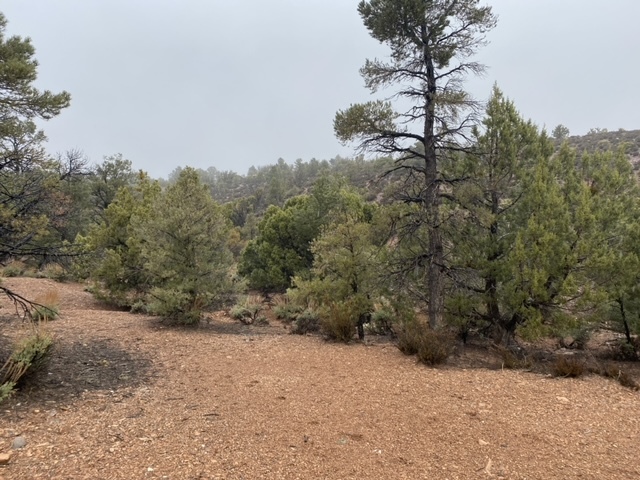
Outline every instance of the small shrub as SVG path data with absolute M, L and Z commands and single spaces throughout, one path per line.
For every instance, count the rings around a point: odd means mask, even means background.
M 414 355 L 418 352 L 421 339 L 422 329 L 417 323 L 412 322 L 402 326 L 397 335 L 396 344 L 397 348 L 405 355 Z
M 368 326 L 369 333 L 379 335 L 394 335 L 393 324 L 394 314 L 392 310 L 384 307 L 374 311 L 371 315 L 371 320 Z
M 9 398 L 12 394 L 16 385 L 12 382 L 7 382 L 5 383 L 0 384 L 0 403 Z
M 13 389 L 26 375 L 34 372 L 43 366 L 48 358 L 49 353 L 53 343 L 53 339 L 50 335 L 36 331 L 35 333 L 26 338 L 16 345 L 11 355 L 5 364 L 0 369 L 0 401 L 8 397 Z
M 238 320 L 242 320 L 244 317 L 249 315 L 249 313 L 246 308 L 242 305 L 234 305 L 228 314 L 234 319 Z
M 290 333 L 295 334 L 304 335 L 308 333 L 312 333 L 316 332 L 320 330 L 320 322 L 318 314 L 314 310 L 307 309 L 300 313 L 292 324 L 290 331 Z
M 208 294 L 195 294 L 181 291 L 177 289 L 153 288 L 150 293 L 148 302 L 145 302 L 145 309 L 147 313 L 165 318 L 180 325 L 191 326 L 196 326 L 200 323 L 205 308 L 211 301 Z
M 62 265 L 55 263 L 51 263 L 46 265 L 45 265 L 41 271 L 42 276 L 45 278 L 51 279 L 58 282 L 64 282 L 69 279 L 69 275 L 66 269 Z
M 524 353 L 502 345 L 493 345 L 492 350 L 497 353 L 501 360 L 501 364 L 502 368 L 511 369 L 528 369 L 532 367 L 532 362 Z
M 290 303 L 285 303 L 276 305 L 273 310 L 276 318 L 285 322 L 288 323 L 295 321 L 299 315 L 304 310 L 301 306 Z
M 443 331 L 435 331 L 421 325 L 416 322 L 411 322 L 403 327 L 397 335 L 397 346 L 401 352 L 407 355 L 416 355 L 421 362 L 431 366 L 444 363 L 449 356 L 453 353 L 454 345 L 454 341 L 452 336 L 449 332 Z
M 560 337 L 559 342 L 561 347 L 569 349 L 573 349 L 584 350 L 591 336 L 591 327 L 587 325 L 583 325 L 569 331 L 568 333 Z
M 45 321 L 58 319 L 59 313 L 59 296 L 58 292 L 54 290 L 50 290 L 43 295 L 36 298 L 34 301 L 37 305 L 33 308 L 31 314 L 35 321 Z
M 421 342 L 418 349 L 417 356 L 422 363 L 433 366 L 444 363 L 453 352 L 454 346 L 454 342 L 452 337 L 448 332 L 440 331 L 436 331 L 428 329 L 423 333 Z
M 627 373 L 622 370 L 614 364 L 605 364 L 601 370 L 601 374 L 606 377 L 611 378 L 618 381 L 622 386 L 635 390 L 640 390 L 640 385 Z
M 2 275 L 7 278 L 14 277 L 22 276 L 25 271 L 25 265 L 20 262 L 16 262 L 14 261 L 5 266 L 2 271 Z
M 638 360 L 638 354 L 637 349 L 635 345 L 624 340 L 619 343 L 617 347 L 617 352 L 614 353 L 615 357 L 621 360 L 627 361 L 628 360 Z
M 322 319 L 320 323 L 322 332 L 331 340 L 347 343 L 351 341 L 356 330 L 356 325 L 357 317 L 352 306 L 346 302 L 332 302 L 329 307 L 327 314 Z
M 580 350 L 584 350 L 591 337 L 592 330 L 586 327 L 582 327 L 576 331 L 574 338 L 576 348 Z
M 586 371 L 585 362 L 573 355 L 559 355 L 556 359 L 552 367 L 553 376 L 569 378 L 577 378 L 582 376 Z
M 248 325 L 254 324 L 259 325 L 263 325 L 268 324 L 266 317 L 261 314 L 263 307 L 263 298 L 255 295 L 248 295 L 242 304 L 238 304 L 233 307 L 230 312 L 231 317 L 242 322 L 243 324 Z

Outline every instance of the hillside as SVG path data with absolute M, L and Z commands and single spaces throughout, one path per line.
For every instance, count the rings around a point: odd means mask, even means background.
M 580 136 L 571 136 L 566 139 L 569 144 L 580 152 L 584 151 L 591 152 L 613 149 L 614 150 L 624 145 L 627 153 L 637 170 L 640 164 L 640 130 L 632 130 L 628 131 L 620 129 L 616 131 L 594 131 L 588 134 Z

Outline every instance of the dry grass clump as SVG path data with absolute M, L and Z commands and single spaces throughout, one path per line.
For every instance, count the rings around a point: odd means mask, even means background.
M 27 269 L 27 265 L 22 262 L 14 260 L 12 261 L 2 268 L 2 276 L 7 278 L 14 277 L 18 277 L 24 275 Z
M 45 321 L 58 319 L 59 313 L 59 308 L 60 298 L 57 290 L 50 290 L 45 293 L 35 298 L 34 302 L 35 304 L 31 312 L 32 318 L 36 321 Z
M 63 282 L 69 279 L 69 275 L 65 267 L 57 263 L 49 263 L 43 267 L 37 276 L 42 276 L 42 277 L 51 279 L 58 282 Z
M 556 359 L 552 367 L 552 374 L 557 377 L 574 378 L 582 377 L 587 371 L 585 361 L 580 359 L 573 355 L 559 355 Z

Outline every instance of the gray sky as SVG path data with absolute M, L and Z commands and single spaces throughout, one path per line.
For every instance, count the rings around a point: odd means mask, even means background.
M 354 150 L 339 144 L 333 135 L 332 122 L 336 111 L 371 98 L 358 72 L 366 58 L 383 57 L 387 51 L 367 34 L 356 9 L 359 0 L 101 0 L 4 0 L 0 8 L 9 21 L 8 33 L 32 37 L 40 67 L 37 86 L 55 91 L 66 90 L 72 94 L 72 107 L 44 125 L 52 154 L 78 147 L 94 162 L 102 161 L 103 156 L 120 153 L 153 176 L 165 176 L 177 166 L 213 167 L 245 173 L 249 167 L 275 163 L 280 156 L 290 163 L 298 159 L 329 159 L 337 155 L 350 156 Z M 478 99 L 486 99 L 495 81 L 524 116 L 549 129 L 562 122 L 574 134 L 585 134 L 591 127 L 640 129 L 640 62 L 640 35 L 636 32 L 640 11 L 639 0 L 487 0 L 499 17 L 498 27 L 487 36 L 491 43 L 476 58 L 490 67 L 483 78 L 469 80 L 467 87 Z

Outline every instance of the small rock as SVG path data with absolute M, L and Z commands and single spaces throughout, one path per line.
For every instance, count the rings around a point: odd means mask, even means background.
M 3 453 L 1 454 L 0 455 L 0 465 L 4 465 L 8 464 L 11 458 L 11 453 Z
M 489 445 L 489 443 L 481 439 L 479 439 L 478 443 L 480 444 L 478 445 L 484 446 Z
M 492 464 L 492 460 L 489 458 L 487 463 L 484 469 L 484 471 L 487 475 L 492 476 L 491 470 Z
M 12 448 L 15 449 L 20 449 L 26 446 L 27 443 L 25 438 L 20 436 L 15 438 L 14 439 L 12 443 Z
M 559 396 L 555 398 L 560 402 L 564 403 L 568 403 L 570 402 L 568 398 Z

